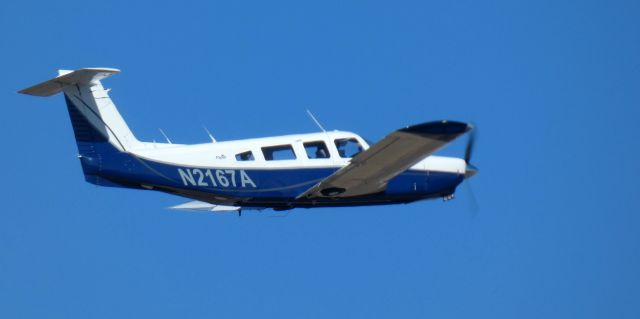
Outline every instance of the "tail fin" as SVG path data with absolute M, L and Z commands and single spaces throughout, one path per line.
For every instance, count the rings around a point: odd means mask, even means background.
M 141 144 L 135 137 L 113 103 L 108 94 L 109 90 L 103 87 L 100 80 L 120 72 L 116 69 L 104 68 L 86 68 L 73 71 L 60 70 L 58 77 L 52 79 L 22 90 L 19 93 L 37 96 L 50 96 L 62 92 L 64 93 L 76 140 L 78 144 L 80 155 L 85 155 L 81 144 L 107 141 L 119 151 L 126 151 L 137 147 Z
M 114 176 L 113 172 L 122 172 L 129 156 L 126 152 L 137 147 L 142 144 L 135 137 L 119 113 L 108 94 L 109 90 L 104 89 L 100 81 L 108 76 L 121 72 L 117 69 L 99 68 L 89 68 L 72 71 L 60 70 L 58 77 L 52 79 L 22 90 L 19 93 L 37 96 L 51 96 L 63 91 L 77 144 L 79 155 L 86 181 L 95 184 L 105 186 L 126 187 L 130 186 L 115 182 L 106 176 Z

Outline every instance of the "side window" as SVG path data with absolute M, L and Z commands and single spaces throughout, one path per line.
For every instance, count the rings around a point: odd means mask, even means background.
M 355 156 L 363 150 L 362 146 L 358 142 L 355 138 L 345 138 L 343 139 L 336 139 L 335 142 L 340 157 L 345 158 L 351 158 Z
M 278 145 L 280 146 L 263 147 L 262 150 L 265 160 L 269 161 L 276 160 L 292 160 L 296 159 L 295 153 L 291 145 Z
M 328 149 L 326 145 L 323 141 L 314 141 L 312 142 L 307 142 L 303 143 L 307 156 L 310 159 L 321 159 L 328 158 L 330 157 Z
M 253 153 L 250 151 L 245 151 L 247 152 L 240 153 L 235 155 L 236 160 L 239 161 L 253 161 L 254 159 Z

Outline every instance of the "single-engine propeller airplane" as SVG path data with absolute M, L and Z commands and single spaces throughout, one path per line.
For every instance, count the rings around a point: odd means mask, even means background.
M 391 133 L 373 145 L 354 133 L 342 131 L 330 131 L 230 141 L 222 141 L 191 145 L 138 141 L 122 117 L 100 81 L 121 71 L 110 68 L 85 68 L 73 71 L 60 70 L 57 77 L 18 92 L 36 96 L 49 96 L 63 92 L 79 152 L 79 158 L 86 181 L 95 185 L 160 191 L 188 198 L 194 201 L 172 207 L 176 209 L 221 212 L 264 209 L 285 210 L 296 208 L 304 208 L 396 204 L 436 198 L 451 199 L 458 185 L 478 172 L 470 162 L 474 142 L 472 125 L 454 121 L 436 121 L 406 127 Z M 470 131 L 464 159 L 431 155 L 458 137 Z

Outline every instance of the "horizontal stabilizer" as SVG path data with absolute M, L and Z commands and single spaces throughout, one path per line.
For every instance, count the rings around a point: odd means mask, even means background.
M 120 73 L 120 70 L 111 68 L 86 68 L 68 72 L 70 71 L 59 70 L 60 75 L 57 77 L 22 90 L 18 92 L 23 94 L 47 97 L 59 93 L 67 86 L 79 84 L 87 84 L 101 80 L 111 75 Z
M 199 201 L 194 201 L 186 203 L 170 207 L 170 209 L 181 210 L 195 211 L 206 212 L 226 212 L 239 211 L 242 207 L 236 206 L 217 205 Z

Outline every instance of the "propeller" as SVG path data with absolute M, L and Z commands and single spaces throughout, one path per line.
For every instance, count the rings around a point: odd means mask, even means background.
M 474 146 L 476 137 L 476 130 L 475 126 L 471 125 L 471 129 L 468 136 L 468 140 L 467 145 L 465 149 L 465 154 L 464 158 L 465 162 L 469 163 L 470 161 Z
M 467 191 L 469 198 L 469 203 L 468 201 L 470 215 L 474 218 L 476 217 L 479 210 L 479 205 L 476 197 L 470 182 L 466 180 L 465 179 L 464 183 L 466 187 L 465 187 Z
M 477 137 L 477 129 L 473 125 L 468 136 L 467 144 L 465 150 L 464 159 L 466 163 L 465 177 L 465 181 L 467 191 L 469 195 L 470 201 L 470 210 L 473 218 L 476 216 L 479 208 L 477 200 L 474 192 L 468 179 L 476 175 L 478 171 L 477 167 L 476 167 L 470 163 L 475 144 Z
M 469 132 L 467 144 L 465 150 L 464 159 L 467 166 L 465 174 L 465 180 L 475 175 L 479 171 L 476 167 L 470 163 L 475 143 L 477 136 L 477 128 L 470 126 L 472 127 Z

